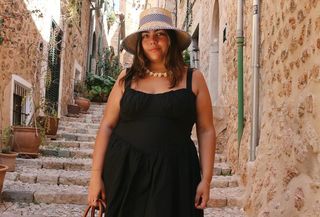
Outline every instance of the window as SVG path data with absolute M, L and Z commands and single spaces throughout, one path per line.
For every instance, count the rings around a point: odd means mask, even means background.
M 26 98 L 28 90 L 18 83 L 16 82 L 14 82 L 13 102 L 13 109 L 12 124 L 15 125 L 25 125 L 27 118 L 28 114 L 26 110 Z

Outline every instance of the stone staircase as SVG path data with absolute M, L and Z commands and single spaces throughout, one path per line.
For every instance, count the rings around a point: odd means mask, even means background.
M 2 194 L 2 199 L 7 202 L 0 203 L 0 216 L 6 217 L 25 216 L 35 216 L 39 217 L 56 216 L 66 216 L 70 217 L 82 216 L 87 199 L 87 188 L 89 181 L 94 141 L 99 125 L 100 119 L 103 113 L 104 105 L 92 104 L 88 114 L 82 114 L 79 118 L 67 117 L 62 117 L 59 124 L 58 134 L 56 140 L 48 140 L 47 144 L 41 147 L 41 157 L 34 159 L 17 158 L 16 172 L 7 172 Z M 238 184 L 238 178 L 232 174 L 232 171 L 226 162 L 226 158 L 221 154 L 217 153 L 215 161 L 214 176 L 211 185 L 211 197 L 208 203 L 208 207 L 205 211 L 206 217 L 225 217 L 229 216 L 236 217 L 244 216 L 241 210 L 237 207 L 241 205 L 240 198 L 242 191 Z

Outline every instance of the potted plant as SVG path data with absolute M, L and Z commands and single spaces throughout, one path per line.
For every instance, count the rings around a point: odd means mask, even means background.
M 83 113 L 87 113 L 87 112 L 90 107 L 90 100 L 86 97 L 88 97 L 88 92 L 85 84 L 83 83 L 85 82 L 77 81 L 74 86 L 74 90 L 75 104 L 78 104 L 76 105 L 80 106 L 80 111 Z
M 40 146 L 45 140 L 45 130 L 37 120 L 38 115 L 34 112 L 31 119 L 30 118 L 30 122 L 24 125 L 18 126 L 13 126 L 12 129 L 13 134 L 12 139 L 12 150 L 19 153 L 19 155 L 21 155 L 31 157 L 37 157 L 39 154 L 39 150 Z
M 2 131 L 0 143 L 1 150 L 0 155 L 0 164 L 4 164 L 4 165 L 8 166 L 8 167 L 7 171 L 10 172 L 15 171 L 16 162 L 16 158 L 18 154 L 19 153 L 13 152 L 11 150 L 12 132 L 11 128 L 9 127 L 7 127 L 2 130 Z
M 59 121 L 58 114 L 55 104 L 50 102 L 43 102 L 42 107 L 43 115 L 41 115 L 38 117 L 38 121 L 41 126 L 42 127 L 43 127 L 45 131 L 45 135 L 50 136 L 55 136 L 57 133 Z
M 2 191 L 3 185 L 6 172 L 8 168 L 8 166 L 1 164 L 0 165 L 0 194 Z
M 91 100 L 91 101 L 98 102 L 106 102 L 109 94 L 115 82 L 115 80 L 113 77 L 106 75 L 108 76 L 101 76 L 94 74 L 90 73 L 87 78 L 87 81 L 86 81 L 89 88 L 89 96 Z
M 43 128 L 38 121 L 38 117 L 41 111 L 42 105 L 40 90 L 41 89 L 40 80 L 42 76 L 44 66 L 48 64 L 46 53 L 41 52 L 38 48 L 39 42 L 41 45 L 42 41 L 37 41 L 29 46 L 27 51 L 27 55 L 31 55 L 31 53 L 35 53 L 36 55 L 33 61 L 33 65 L 35 66 L 35 71 L 32 75 L 30 80 L 31 86 L 30 91 L 23 97 L 22 101 L 27 107 L 31 108 L 30 112 L 26 116 L 27 118 L 21 122 L 21 124 L 16 126 L 12 126 L 12 150 L 19 153 L 19 155 L 24 155 L 30 157 L 37 157 L 39 154 L 39 148 L 41 143 L 45 141 L 45 132 Z M 47 46 L 55 46 L 51 44 Z

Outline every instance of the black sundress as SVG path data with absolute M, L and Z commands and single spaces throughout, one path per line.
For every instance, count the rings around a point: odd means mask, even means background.
M 187 70 L 186 88 L 155 94 L 146 93 L 127 87 L 120 102 L 120 118 L 111 135 L 105 159 L 103 177 L 106 192 L 107 206 L 107 217 L 203 217 L 203 210 L 195 209 L 194 202 L 197 185 L 201 181 L 199 161 L 194 143 L 190 138 L 192 127 L 196 120 L 196 97 L 192 91 L 192 69 Z

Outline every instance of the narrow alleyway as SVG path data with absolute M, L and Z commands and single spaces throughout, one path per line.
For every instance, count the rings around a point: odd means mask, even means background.
M 0 204 L 0 215 L 4 217 L 30 216 L 45 217 L 58 217 L 62 216 L 75 217 L 82 216 L 86 203 L 87 187 L 89 180 L 92 152 L 92 148 L 103 110 L 103 105 L 94 104 L 91 107 L 88 114 L 83 114 L 80 118 L 62 117 L 59 126 L 58 136 L 57 140 L 50 140 L 47 145 L 42 147 L 41 151 L 42 153 L 41 157 L 34 159 L 28 159 L 18 158 L 16 172 L 7 172 L 3 192 L 3 198 L 4 202 Z M 226 161 L 226 157 L 221 153 L 217 153 L 213 181 L 211 185 L 211 198 L 205 211 L 205 217 L 240 217 L 245 216 L 239 207 L 241 203 L 239 199 L 242 193 L 241 189 L 238 185 L 237 177 L 231 174 L 231 170 Z

